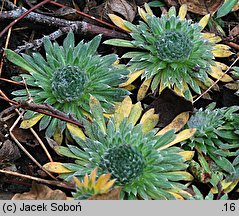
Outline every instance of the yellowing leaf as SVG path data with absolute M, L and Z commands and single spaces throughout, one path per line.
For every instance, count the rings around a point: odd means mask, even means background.
M 50 162 L 45 164 L 44 163 L 43 167 L 50 172 L 61 174 L 66 173 L 70 173 L 73 171 L 69 170 L 62 165 L 62 163 L 58 162 Z
M 237 185 L 239 181 L 239 180 L 232 181 L 230 182 L 226 182 L 226 180 L 223 180 L 221 183 L 223 192 L 228 193 L 232 191 Z M 214 194 L 217 194 L 218 193 L 218 189 L 214 187 L 212 188 L 211 188 L 210 192 Z
M 120 113 L 121 111 L 124 117 L 128 117 L 131 111 L 132 107 L 132 101 L 130 97 L 128 95 L 122 102 L 121 106 L 120 107 Z
M 210 33 L 203 33 L 203 38 L 204 38 L 213 43 L 217 43 L 223 40 L 222 39 L 220 36 L 218 36 L 214 35 L 216 34 Z
M 124 89 L 129 91 L 133 91 L 136 87 L 135 85 L 131 84 L 128 85 L 124 87 L 121 87 Z
M 109 17 L 114 24 L 120 28 L 128 32 L 131 32 L 131 30 L 126 27 L 124 23 L 126 21 L 124 20 L 120 17 L 114 14 L 108 14 Z
M 173 192 L 167 191 L 174 196 L 177 200 L 184 200 L 184 198 L 180 195 L 174 192 Z
M 92 115 L 99 126 L 102 132 L 105 133 L 106 133 L 106 125 L 105 120 L 103 114 L 103 110 L 100 103 L 95 97 L 91 96 L 90 97 L 90 106 Z
M 222 70 L 224 71 L 228 69 L 228 66 L 225 64 L 220 62 L 214 61 L 214 64 L 215 62 L 218 67 L 221 67 Z
M 142 124 L 142 129 L 143 133 L 146 133 L 152 130 L 157 124 L 159 120 L 159 116 L 156 114 L 154 114 L 150 116 L 146 119 L 145 120 Z
M 150 117 L 150 116 L 154 114 L 154 109 L 152 108 L 148 110 L 148 111 L 144 113 L 140 121 L 141 124 L 143 124 L 146 119 Z
M 151 9 L 147 3 L 145 3 L 144 6 L 147 13 L 147 14 L 152 15 L 153 15 L 153 13 Z
M 229 50 L 230 48 L 230 46 L 223 44 L 216 44 L 215 46 L 214 44 L 214 48 L 213 46 L 214 50 L 220 49 L 218 50 L 222 49 L 225 50 Z
M 178 14 L 181 20 L 184 20 L 186 16 L 187 12 L 187 6 L 188 5 L 184 4 L 180 7 L 179 12 L 179 14 Z
M 182 131 L 178 134 L 177 134 L 175 139 L 171 142 L 166 145 L 159 148 L 158 150 L 162 150 L 167 148 L 178 143 L 183 141 L 193 136 L 196 131 L 196 128 L 192 128 L 190 129 L 186 129 Z
M 184 112 L 180 114 L 174 118 L 172 122 L 157 133 L 156 135 L 161 135 L 165 133 L 170 130 L 175 129 L 176 129 L 176 132 L 180 130 L 187 122 L 189 118 L 189 112 Z
M 212 77 L 216 79 L 220 79 L 220 81 L 225 82 L 230 82 L 234 80 L 228 75 L 224 73 L 220 67 L 215 66 L 211 66 L 211 70 L 212 71 L 208 72 Z
M 75 125 L 70 123 L 65 124 L 67 125 L 67 128 L 72 135 L 80 138 L 83 140 L 86 140 L 86 137 L 82 130 L 82 129 Z
M 194 151 L 184 151 L 177 154 L 181 155 L 184 159 L 186 161 L 191 160 L 194 156 L 195 151 L 194 153 Z
M 214 49 L 216 50 L 212 50 L 213 55 L 216 57 L 228 57 L 232 55 L 233 53 L 234 55 L 234 53 L 228 50 L 222 49 Z
M 152 78 L 151 78 L 147 80 L 144 80 L 144 81 L 141 85 L 138 91 L 137 96 L 137 101 L 141 101 L 145 96 L 148 90 L 152 80 Z
M 143 110 L 140 102 L 139 102 L 135 104 L 134 104 L 132 108 L 129 116 L 127 122 L 128 124 L 132 123 L 132 125 L 135 125 L 139 119 L 141 115 L 142 111 Z
M 96 168 L 91 172 L 90 176 L 90 180 L 92 185 L 95 185 L 95 183 L 97 172 L 97 168 Z
M 85 174 L 83 184 L 85 188 L 87 188 L 89 184 L 89 179 L 88 174 Z
M 80 181 L 79 179 L 74 176 L 73 175 L 73 179 L 78 187 L 81 188 L 79 187 L 83 187 L 83 185 Z
M 183 180 L 188 181 L 192 181 L 194 178 L 191 174 L 185 171 L 175 171 L 171 172 L 168 172 L 168 174 L 173 175 L 182 175 L 183 176 Z
M 105 186 L 103 186 L 101 190 L 104 191 L 108 191 L 114 184 L 116 180 L 117 179 L 112 179 L 114 180 L 110 180 L 107 184 L 106 182 Z
M 210 14 L 205 15 L 204 18 L 203 16 L 199 22 L 199 24 L 202 28 L 202 30 L 205 28 L 208 23 L 210 18 Z
M 27 129 L 32 127 L 45 115 L 43 114 L 37 113 L 39 114 L 34 115 L 33 117 L 29 119 L 23 120 L 20 126 L 20 128 Z
M 136 71 L 135 71 L 128 75 L 129 79 L 124 83 L 119 85 L 119 87 L 124 87 L 130 84 L 134 81 L 140 76 L 141 76 L 142 73 L 143 75 L 144 70 L 138 70 Z
M 180 89 L 175 85 L 174 86 L 174 92 L 180 96 L 182 96 L 183 98 L 184 95 L 182 90 Z
M 148 22 L 146 16 L 146 12 L 144 11 L 145 10 L 139 7 L 138 8 L 138 12 L 141 18 L 147 23 Z
M 56 129 L 54 134 L 53 137 L 57 144 L 60 145 L 61 145 L 61 144 L 63 140 L 63 135 L 60 129 L 57 127 L 57 129 Z
M 95 186 L 95 190 L 98 191 L 99 190 L 103 187 L 105 187 L 103 186 L 107 183 L 111 176 L 111 174 L 103 174 L 105 175 L 101 175 L 97 181 L 96 185 Z

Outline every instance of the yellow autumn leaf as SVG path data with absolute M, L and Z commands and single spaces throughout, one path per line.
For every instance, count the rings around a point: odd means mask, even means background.
M 73 136 L 81 138 L 82 140 L 86 140 L 86 137 L 81 128 L 80 128 L 76 125 L 69 123 L 67 123 L 67 128 L 69 131 Z
M 152 15 L 153 15 L 153 13 L 151 9 L 147 3 L 145 3 L 144 6 L 147 13 L 147 14 Z
M 134 104 L 132 108 L 129 116 L 127 122 L 128 124 L 132 123 L 132 125 L 135 125 L 139 119 L 141 115 L 142 111 L 143 110 L 140 102 L 139 102 L 135 104 Z
M 144 113 L 140 121 L 141 124 L 143 124 L 147 118 L 148 118 L 152 115 L 154 114 L 154 108 L 152 108 L 150 109 Z
M 111 180 L 104 185 L 106 186 L 103 186 L 101 190 L 104 191 L 104 192 L 109 190 L 114 184 L 116 180 L 117 179 L 112 179 L 114 180 Z
M 145 120 L 142 124 L 142 132 L 145 133 L 146 133 L 152 130 L 157 124 L 159 120 L 159 116 L 156 114 L 154 114 L 150 116 L 146 119 Z
M 128 75 L 129 79 L 124 83 L 120 84 L 119 87 L 123 87 L 127 86 L 137 79 L 137 78 L 143 74 L 144 70 L 138 70 L 136 71 L 135 71 Z
M 111 176 L 111 174 L 105 174 L 101 175 L 97 181 L 97 183 L 95 185 L 95 190 L 97 191 L 101 189 L 103 187 L 105 187 L 103 186 L 107 183 Z
M 228 57 L 232 55 L 233 53 L 234 55 L 234 53 L 228 50 L 222 49 L 215 49 L 217 50 L 212 50 L 213 55 L 216 57 Z
M 225 50 L 229 50 L 231 47 L 227 45 L 223 44 L 217 44 L 213 46 L 214 51 L 215 50 L 219 50 L 221 49 Z
M 88 174 L 85 174 L 83 184 L 85 188 L 87 188 L 89 184 L 89 179 Z
M 53 138 L 58 145 L 62 145 L 61 144 L 63 140 L 63 135 L 60 129 L 59 128 L 58 126 L 54 133 Z
M 225 64 L 220 62 L 214 61 L 214 63 L 224 71 L 228 69 L 228 66 Z
M 168 192 L 174 196 L 177 200 L 184 200 L 184 198 L 180 195 L 178 193 L 167 191 Z
M 61 174 L 66 173 L 71 173 L 72 171 L 63 166 L 62 163 L 58 162 L 51 162 L 44 164 L 43 167 L 50 172 L 55 173 Z
M 183 180 L 188 181 L 192 181 L 194 178 L 191 174 L 185 171 L 171 171 L 173 172 L 168 172 L 168 174 L 173 175 L 182 175 L 183 176 Z
M 159 148 L 158 150 L 162 150 L 174 145 L 187 139 L 193 136 L 196 131 L 196 128 L 192 128 L 190 129 L 186 129 L 182 131 L 178 134 L 176 136 L 174 140 L 166 145 Z
M 130 84 L 124 87 L 122 87 L 122 88 L 131 92 L 132 91 L 137 88 L 136 87 L 136 86 L 132 84 Z
M 191 160 L 194 156 L 195 151 L 194 153 L 194 151 L 185 151 L 177 153 L 183 157 L 185 161 Z
M 138 91 L 137 96 L 137 101 L 142 101 L 140 100 L 144 99 L 145 96 L 148 90 L 152 80 L 152 78 L 145 80 L 144 81 L 141 85 Z
M 205 28 L 208 23 L 210 18 L 210 14 L 205 15 L 204 18 L 203 16 L 199 22 L 199 24 L 202 28 L 202 30 Z
M 180 96 L 184 97 L 182 96 L 184 96 L 182 89 L 178 88 L 175 84 L 174 87 L 174 92 Z
M 172 122 L 157 133 L 156 135 L 160 135 L 164 134 L 170 130 L 175 129 L 176 129 L 176 132 L 180 130 L 187 122 L 189 118 L 189 112 L 184 112 L 180 114 L 174 118 Z
M 121 106 L 120 107 L 120 113 L 121 111 L 124 117 L 128 117 L 131 111 L 132 107 L 132 101 L 130 97 L 128 95 L 122 102 Z
M 145 10 L 139 7 L 138 8 L 138 13 L 143 20 L 147 23 L 148 22 L 146 17 L 146 13 Z
M 20 126 L 20 128 L 27 129 L 32 127 L 45 115 L 43 114 L 37 113 L 39 114 L 34 115 L 32 118 L 23 120 Z
M 218 36 L 214 35 L 216 34 L 210 33 L 204 33 L 202 34 L 203 38 L 204 38 L 213 43 L 217 43 L 223 40 L 222 39 L 220 36 Z
M 131 32 L 131 30 L 126 27 L 124 23 L 125 21 L 120 17 L 114 14 L 108 14 L 109 17 L 114 24 L 120 28 L 128 32 Z
M 226 74 L 222 71 L 221 67 L 215 66 L 211 66 L 211 71 L 208 72 L 210 75 L 211 76 L 216 79 L 220 79 L 220 81 L 225 82 L 230 82 L 234 80 L 230 77 L 230 76 Z
M 226 182 L 225 178 L 221 183 L 222 189 L 224 193 L 228 193 L 232 191 L 238 184 L 239 180 L 232 181 L 230 182 Z M 216 187 L 212 187 L 214 188 L 211 188 L 210 192 L 214 194 L 217 194 L 218 193 L 218 189 Z
M 98 169 L 96 168 L 91 172 L 90 177 L 91 184 L 92 186 L 95 185 L 95 182 Z
M 179 14 L 180 19 L 183 20 L 185 19 L 187 12 L 187 6 L 188 5 L 184 4 L 180 7 L 179 11 L 178 16 Z

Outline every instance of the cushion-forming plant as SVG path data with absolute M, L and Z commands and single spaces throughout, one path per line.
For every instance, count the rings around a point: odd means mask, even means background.
M 212 33 L 201 32 L 207 24 L 210 17 L 209 15 L 204 16 L 198 23 L 194 23 L 190 20 L 185 19 L 187 11 L 186 5 L 181 6 L 177 15 L 175 7 L 171 7 L 166 14 L 162 14 L 160 18 L 155 16 L 147 4 L 145 4 L 145 9 L 139 8 L 139 14 L 143 20 L 136 25 L 124 20 L 117 16 L 112 14 L 109 15 L 112 21 L 118 26 L 129 32 L 133 40 L 111 39 L 104 42 L 106 44 L 125 47 L 135 48 L 135 49 L 123 55 L 122 58 L 129 58 L 128 66 L 131 72 L 129 80 L 121 86 L 125 86 L 130 84 L 139 77 L 144 80 L 138 92 L 138 100 L 143 99 L 149 88 L 154 92 L 159 91 L 159 94 L 166 86 L 174 90 L 174 91 L 192 101 L 191 89 L 200 95 L 201 89 L 205 89 L 213 83 L 211 77 L 216 79 L 221 78 L 221 81 L 226 82 L 232 81 L 232 78 L 228 75 L 221 77 L 227 68 L 225 64 L 215 61 L 215 57 L 227 57 L 232 55 L 229 46 L 222 44 L 216 44 L 223 39 Z
M 57 42 L 52 43 L 48 37 L 44 38 L 45 58 L 39 53 L 35 52 L 31 55 L 22 54 L 22 57 L 10 50 L 6 50 L 7 59 L 29 72 L 29 74 L 26 73 L 19 75 L 25 79 L 28 89 L 18 90 L 11 94 L 17 96 L 16 100 L 22 99 L 27 100 L 30 96 L 36 104 L 46 103 L 63 112 L 70 114 L 79 119 L 83 114 L 87 114 L 89 110 L 89 101 L 90 95 L 94 95 L 101 103 L 105 113 L 111 113 L 114 109 L 115 102 L 120 102 L 129 92 L 117 86 L 127 80 L 128 70 L 122 65 L 116 65 L 117 55 L 111 54 L 105 56 L 101 56 L 96 53 L 101 40 L 101 35 L 96 36 L 86 44 L 83 40 L 75 46 L 75 41 L 73 32 L 69 32 L 61 47 Z M 40 123 L 40 129 L 46 129 L 46 134 L 49 138 L 56 133 L 62 132 L 66 128 L 66 123 L 55 118 L 45 115 L 39 115 Z M 29 116 L 33 112 L 28 111 L 25 116 Z
M 206 109 L 200 109 L 196 111 L 194 115 L 193 114 L 187 123 L 185 127 L 192 128 L 196 128 L 197 130 L 194 135 L 189 139 L 183 142 L 184 146 L 198 151 L 199 157 L 203 160 L 204 157 L 208 157 L 212 159 L 216 165 L 215 170 L 221 170 L 225 173 L 230 174 L 233 180 L 238 179 L 239 171 L 238 167 L 239 151 L 239 135 L 238 131 L 239 125 L 239 116 L 238 112 L 239 108 L 238 106 L 227 107 L 221 108 L 215 108 L 215 103 L 211 103 Z M 205 159 L 203 168 L 209 171 L 210 169 Z
M 187 189 L 180 181 L 189 181 L 193 178 L 186 170 L 188 166 L 187 161 L 193 157 L 193 151 L 185 151 L 178 147 L 172 146 L 177 143 L 190 137 L 194 134 L 195 129 L 186 129 L 175 135 L 175 129 L 168 129 L 163 131 L 155 128 L 159 118 L 152 108 L 141 116 L 142 110 L 140 102 L 133 104 L 130 97 L 126 97 L 116 110 L 110 119 L 106 120 L 103 116 L 102 108 L 96 99 L 92 97 L 90 101 L 91 111 L 93 118 L 93 122 L 84 119 L 85 133 L 81 132 L 70 131 L 79 146 L 69 145 L 66 147 L 60 146 L 55 149 L 59 154 L 76 159 L 74 163 L 61 163 L 60 165 L 65 167 L 61 175 L 63 179 L 70 180 L 73 175 L 83 179 L 84 174 L 90 172 L 94 167 L 98 167 L 98 173 L 110 173 L 115 181 L 115 186 L 122 186 L 122 198 L 131 199 L 181 199 L 190 195 L 183 189 Z M 44 165 L 48 170 L 55 172 L 55 170 L 48 168 L 55 165 L 51 162 Z

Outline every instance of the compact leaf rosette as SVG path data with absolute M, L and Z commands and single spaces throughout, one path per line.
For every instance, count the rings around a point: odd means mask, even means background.
M 193 114 L 187 123 L 186 127 L 191 128 L 196 128 L 197 130 L 195 134 L 191 138 L 187 140 L 182 143 L 185 148 L 195 149 L 198 153 L 202 163 L 203 169 L 210 173 L 213 169 L 219 171 L 226 173 L 232 180 L 239 180 L 239 134 L 238 130 L 239 126 L 239 116 L 238 112 L 239 108 L 238 106 L 227 107 L 221 108 L 215 108 L 215 103 L 211 103 L 206 109 L 200 109 Z M 209 161 L 213 161 L 213 163 Z
M 233 79 L 228 75 L 221 77 L 227 68 L 225 64 L 215 61 L 215 57 L 227 57 L 232 55 L 229 46 L 222 44 L 216 44 L 223 39 L 211 33 L 203 33 L 202 31 L 209 21 L 210 15 L 204 16 L 198 23 L 194 23 L 190 20 L 185 19 L 187 11 L 186 5 L 182 5 L 177 16 L 175 7 L 171 7 L 168 12 L 159 18 L 154 15 L 148 5 L 145 3 L 145 9 L 139 8 L 139 14 L 143 20 L 136 25 L 124 20 L 117 16 L 112 14 L 109 15 L 111 19 L 116 25 L 129 32 L 133 40 L 111 39 L 104 42 L 105 44 L 132 48 L 136 48 L 121 57 L 130 59 L 128 65 L 131 72 L 129 80 L 121 86 L 126 86 L 130 84 L 139 77 L 144 80 L 138 92 L 138 100 L 142 100 L 150 87 L 152 92 L 159 91 L 160 94 L 165 87 L 173 89 L 174 91 L 192 101 L 191 89 L 200 95 L 201 89 L 205 89 L 210 86 L 213 82 L 211 78 L 219 79 L 224 82 L 229 82 Z
M 60 146 L 55 149 L 59 154 L 76 159 L 74 163 L 63 163 L 51 162 L 44 165 L 45 168 L 52 172 L 61 173 L 62 178 L 69 180 L 74 176 L 82 179 L 85 173 L 89 173 L 97 166 L 99 175 L 103 173 L 110 173 L 112 178 L 116 180 L 114 185 L 122 187 L 122 198 L 129 199 L 182 199 L 191 195 L 184 190 L 186 188 L 181 181 L 191 181 L 192 177 L 186 170 L 188 166 L 187 161 L 193 157 L 193 151 L 185 151 L 174 145 L 190 137 L 195 133 L 195 129 L 186 129 L 177 134 L 171 125 L 159 131 L 155 127 L 158 122 L 159 117 L 152 108 L 142 115 L 142 108 L 140 102 L 133 104 L 130 97 L 126 97 L 121 104 L 117 107 L 115 112 L 109 119 L 105 119 L 103 115 L 103 110 L 98 100 L 92 97 L 90 101 L 91 113 L 93 117 L 93 121 L 84 120 L 85 132 L 81 131 L 76 132 L 73 128 L 70 131 L 79 146 L 69 145 L 66 147 Z
M 29 74 L 21 74 L 20 76 L 24 78 L 28 87 L 29 93 L 26 89 L 14 91 L 12 94 L 16 96 L 16 100 L 22 99 L 27 100 L 30 95 L 34 103 L 47 103 L 66 114 L 70 114 L 79 119 L 83 114 L 89 112 L 89 101 L 90 95 L 94 95 L 101 103 L 105 113 L 113 113 L 115 102 L 120 102 L 129 92 L 123 89 L 117 87 L 127 80 L 128 70 L 122 65 L 116 65 L 117 55 L 112 54 L 104 56 L 101 56 L 96 53 L 101 40 L 101 35 L 97 36 L 87 43 L 81 42 L 75 46 L 74 32 L 70 32 L 65 39 L 62 46 L 51 42 L 48 37 L 44 38 L 45 58 L 37 51 L 30 56 L 22 53 L 22 57 L 10 50 L 6 50 L 7 59 L 29 72 Z M 56 133 L 62 132 L 66 128 L 66 123 L 57 119 L 39 114 L 35 116 L 35 121 L 40 119 L 40 129 L 47 128 L 46 134 L 49 138 Z M 31 116 L 32 112 L 27 110 L 25 117 Z

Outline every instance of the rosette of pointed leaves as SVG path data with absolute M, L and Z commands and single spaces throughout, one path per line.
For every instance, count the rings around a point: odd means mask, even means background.
M 184 96 L 192 101 L 192 97 L 190 89 L 199 94 L 201 93 L 201 88 L 206 88 L 212 84 L 212 77 L 217 79 L 221 77 L 221 81 L 228 82 L 233 80 L 228 74 L 222 78 L 223 70 L 227 69 L 227 66 L 214 60 L 215 57 L 227 57 L 231 55 L 230 47 L 226 45 L 216 43 L 221 41 L 221 38 L 210 33 L 202 33 L 202 31 L 207 24 L 210 17 L 209 15 L 204 16 L 198 23 L 194 23 L 190 20 L 185 19 L 187 11 L 186 4 L 180 7 L 178 17 L 174 7 L 171 7 L 168 13 L 164 14 L 159 18 L 154 15 L 148 5 L 145 3 L 145 10 L 139 7 L 139 14 L 143 20 L 136 25 L 124 20 L 117 16 L 112 14 L 109 15 L 112 21 L 118 26 L 129 32 L 133 40 L 111 39 L 104 42 L 106 44 L 125 47 L 135 48 L 137 49 L 126 53 L 122 58 L 130 58 L 128 65 L 131 72 L 129 80 L 121 86 L 127 86 L 140 76 L 144 80 L 138 92 L 138 100 L 143 99 L 150 86 L 153 92 L 157 91 L 161 92 L 164 88 L 169 87 L 179 94 Z
M 239 123 L 239 114 L 235 112 L 239 110 L 238 106 L 227 107 L 214 109 L 216 104 L 212 103 L 204 110 L 200 109 L 191 117 L 187 123 L 187 127 L 192 128 L 196 128 L 197 130 L 193 137 L 183 142 L 186 146 L 192 149 L 196 149 L 199 154 L 199 158 L 202 162 L 203 168 L 209 173 L 214 170 L 217 171 L 222 171 L 234 177 L 238 172 L 239 144 L 239 135 L 238 131 Z M 208 165 L 205 157 L 209 157 L 215 164 Z
M 96 36 L 86 44 L 82 41 L 75 46 L 75 41 L 73 32 L 69 32 L 61 47 L 57 42 L 52 43 L 48 37 L 44 38 L 44 44 L 46 59 L 38 52 L 34 53 L 30 56 L 25 54 L 19 55 L 10 50 L 6 50 L 7 59 L 29 72 L 29 74 L 21 74 L 20 76 L 24 78 L 29 88 L 29 93 L 25 89 L 16 91 L 11 94 L 17 96 L 15 100 L 23 99 L 27 101 L 29 94 L 35 103 L 47 103 L 59 110 L 65 113 L 70 114 L 78 118 L 82 117 L 82 114 L 89 110 L 89 101 L 90 95 L 93 95 L 101 102 L 104 112 L 109 113 L 113 112 L 115 102 L 123 101 L 123 97 L 130 93 L 125 90 L 116 87 L 127 80 L 128 70 L 123 66 L 114 64 L 117 59 L 117 55 L 112 54 L 104 56 L 101 56 L 96 53 L 101 40 L 101 35 Z M 46 136 L 51 137 L 56 131 L 61 132 L 65 129 L 65 122 L 46 116 L 40 115 L 34 118 L 40 121 L 40 129 L 46 129 Z M 32 116 L 32 112 L 28 111 L 26 117 Z
M 142 110 L 140 102 L 136 104 L 132 104 L 130 97 L 126 97 L 123 101 L 117 108 L 113 116 L 106 121 L 104 118 L 101 105 L 93 96 L 90 102 L 91 111 L 93 118 L 93 122 L 84 119 L 85 133 L 70 130 L 71 134 L 77 142 L 79 146 L 69 145 L 66 147 L 60 146 L 55 149 L 59 154 L 76 159 L 74 163 L 62 163 L 58 166 L 64 166 L 68 171 L 62 173 L 61 177 L 67 180 L 71 179 L 72 175 L 81 177 L 97 166 L 99 174 L 104 173 L 110 173 L 113 179 L 116 179 L 115 185 L 122 186 L 122 198 L 133 199 L 139 198 L 142 199 L 183 199 L 183 197 L 189 195 L 184 191 L 185 186 L 178 181 L 182 180 L 187 181 L 193 178 L 186 170 L 188 166 L 185 162 L 193 157 L 193 151 L 183 151 L 181 148 L 172 146 L 194 135 L 195 129 L 186 129 L 176 135 L 174 131 L 170 125 L 159 131 L 155 127 L 158 121 L 158 115 L 154 113 L 153 109 L 148 110 L 141 118 Z M 44 165 L 47 170 L 55 172 L 56 169 L 51 167 L 52 162 Z
M 87 174 L 86 173 L 84 177 L 82 182 L 76 177 L 74 176 L 73 178 L 75 182 L 77 187 L 77 191 L 74 193 L 73 194 L 74 199 L 82 200 L 83 199 L 87 199 L 92 196 L 95 195 L 107 193 L 113 185 L 115 181 L 116 180 L 110 180 L 111 174 L 105 174 L 101 175 L 96 181 L 97 173 L 97 168 L 96 168 L 91 172 L 90 176 Z

